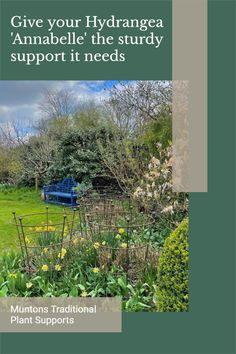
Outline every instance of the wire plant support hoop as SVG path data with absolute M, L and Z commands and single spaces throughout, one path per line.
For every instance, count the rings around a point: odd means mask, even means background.
M 81 254 L 92 254 L 93 260 L 91 264 L 91 258 L 82 260 L 90 266 L 95 265 L 102 269 L 108 271 L 112 270 L 113 274 L 119 275 L 125 273 L 130 279 L 135 280 L 139 272 L 143 272 L 148 266 L 156 267 L 158 252 L 151 245 L 152 230 L 155 219 L 154 215 L 141 212 L 129 199 L 123 198 L 121 204 L 116 204 L 117 200 L 106 198 L 100 198 L 95 200 L 100 204 L 92 203 L 93 204 L 80 205 L 74 208 L 67 208 L 58 212 L 51 212 L 47 206 L 44 212 L 30 214 L 19 216 L 13 213 L 13 220 L 16 227 L 20 247 L 23 258 L 23 267 L 27 273 L 47 272 L 51 273 L 52 279 L 56 270 L 60 271 L 73 267 L 73 262 L 80 262 Z
M 16 226 L 19 243 L 23 259 L 23 265 L 27 273 L 33 273 L 37 268 L 40 259 L 44 257 L 49 259 L 51 257 L 57 255 L 57 264 L 60 265 L 63 259 L 62 255 L 66 245 L 70 245 L 78 235 L 76 232 L 77 216 L 76 209 L 70 210 L 69 211 L 65 210 L 61 212 L 50 212 L 48 207 L 46 207 L 45 212 L 26 214 L 21 216 L 17 216 L 16 212 L 13 212 L 13 222 Z
M 124 270 L 129 277 L 135 277 L 139 272 L 144 270 L 149 265 L 153 259 L 153 249 L 150 253 L 150 239 L 152 235 L 150 231 L 149 236 L 144 238 L 145 230 L 153 225 L 155 219 L 150 215 L 138 212 L 130 204 L 129 207 L 126 211 L 112 209 L 114 210 L 103 213 L 101 209 L 99 209 L 95 212 L 87 213 L 84 217 L 88 226 L 89 235 L 94 245 L 97 255 L 99 261 L 99 265 L 108 270 L 113 266 L 117 269 L 116 273 L 118 274 Z

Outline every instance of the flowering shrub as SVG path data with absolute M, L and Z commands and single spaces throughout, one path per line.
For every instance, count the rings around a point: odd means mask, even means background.
M 157 157 L 152 157 L 148 165 L 148 170 L 145 174 L 140 182 L 140 184 L 136 189 L 133 194 L 134 199 L 139 203 L 140 207 L 146 210 L 153 211 L 157 214 L 160 222 L 161 220 L 166 221 L 171 225 L 173 223 L 171 229 L 179 223 L 186 215 L 188 211 L 188 195 L 185 193 L 181 193 L 173 192 L 172 175 L 172 148 L 170 145 L 164 149 L 159 142 L 157 145 L 159 153 Z

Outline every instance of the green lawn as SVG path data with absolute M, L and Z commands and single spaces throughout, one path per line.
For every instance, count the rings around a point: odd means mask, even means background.
M 26 214 L 44 212 L 46 204 L 42 201 L 39 194 L 33 190 L 28 188 L 22 188 L 18 189 L 14 188 L 0 188 L 0 254 L 11 249 L 17 249 L 18 245 L 17 232 L 16 228 L 14 224 L 12 224 L 12 212 L 15 211 L 18 216 Z M 62 208 L 60 206 L 52 205 L 47 204 L 50 211 L 62 211 Z M 39 219 L 34 217 L 33 222 L 38 223 Z

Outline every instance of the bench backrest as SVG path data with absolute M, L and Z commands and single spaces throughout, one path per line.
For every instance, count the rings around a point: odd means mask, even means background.
M 77 186 L 77 182 L 72 178 L 65 178 L 62 182 L 57 184 L 57 190 L 61 192 L 69 193 L 73 191 L 73 188 Z

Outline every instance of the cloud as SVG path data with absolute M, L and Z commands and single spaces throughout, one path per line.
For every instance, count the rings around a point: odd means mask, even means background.
M 38 104 L 42 98 L 44 90 L 56 90 L 67 89 L 71 90 L 79 103 L 90 100 L 98 102 L 107 97 L 108 93 L 106 89 L 113 85 L 116 81 L 0 81 L 0 125 L 10 121 L 16 121 L 21 122 L 22 126 L 26 125 L 30 122 L 32 123 L 36 121 L 40 118 L 40 113 L 38 108 Z

